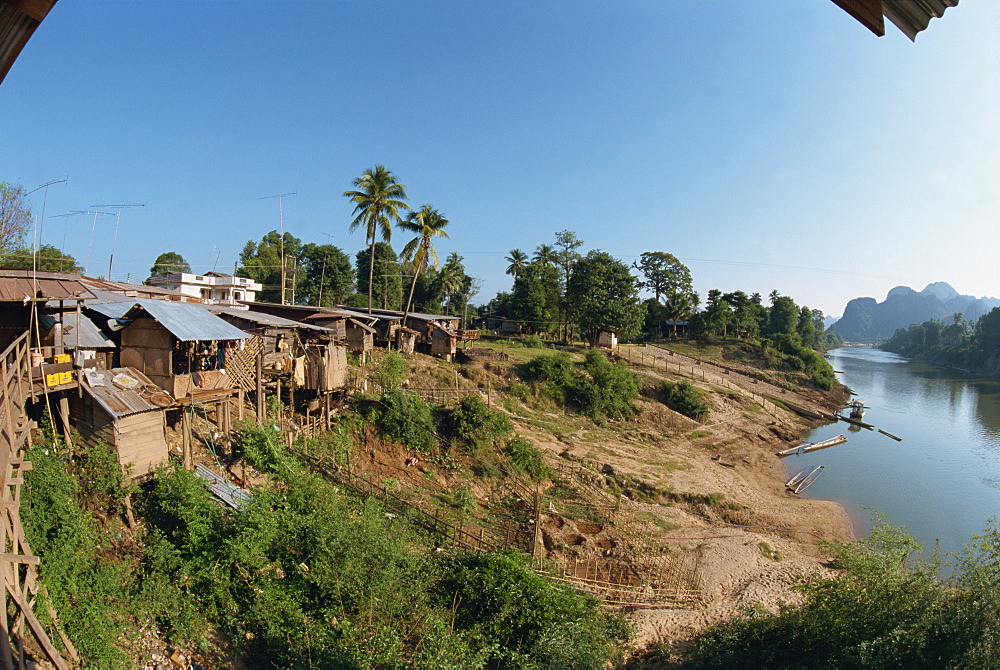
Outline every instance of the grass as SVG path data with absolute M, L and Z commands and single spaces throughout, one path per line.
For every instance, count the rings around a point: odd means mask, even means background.
M 689 435 L 689 439 L 694 440 L 713 435 L 711 431 L 703 430 L 699 431 L 694 431 Z

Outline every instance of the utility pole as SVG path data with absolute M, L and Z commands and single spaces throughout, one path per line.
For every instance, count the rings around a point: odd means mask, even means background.
M 317 307 L 322 307 L 322 297 L 325 280 L 325 268 L 328 257 L 328 248 L 324 254 L 319 291 L 317 302 Z M 322 232 L 320 233 L 328 237 L 328 241 L 327 245 L 329 246 L 333 236 L 332 234 Z
M 285 305 L 286 270 L 284 248 L 283 215 L 283 198 L 287 196 L 297 195 L 297 192 L 290 192 L 271 196 L 267 196 L 257 199 L 278 199 L 279 205 L 279 251 L 281 267 L 280 273 L 281 289 L 281 293 L 280 304 Z

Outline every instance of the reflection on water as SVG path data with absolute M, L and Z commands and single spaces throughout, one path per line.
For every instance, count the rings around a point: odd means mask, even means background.
M 808 490 L 808 496 L 845 502 L 853 516 L 862 520 L 861 534 L 866 532 L 870 513 L 861 507 L 872 507 L 887 515 L 891 524 L 904 526 L 929 550 L 939 540 L 942 551 L 957 551 L 976 533 L 984 530 L 988 519 L 1000 513 L 1000 385 L 959 371 L 906 360 L 894 354 L 864 347 L 847 347 L 830 351 L 831 362 L 842 380 L 870 407 L 864 421 L 904 439 L 898 443 L 872 430 L 845 429 L 844 423 L 820 427 L 808 439 L 816 441 L 845 432 L 850 442 L 833 448 L 784 459 L 791 473 L 821 464 L 827 465 L 824 475 Z

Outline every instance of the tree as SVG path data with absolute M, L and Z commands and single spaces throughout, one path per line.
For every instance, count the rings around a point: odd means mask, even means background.
M 403 318 L 404 324 L 411 307 L 415 288 L 419 277 L 431 261 L 435 267 L 439 264 L 436 251 L 432 245 L 432 237 L 449 237 L 444 228 L 449 224 L 448 220 L 430 205 L 424 205 L 419 211 L 413 211 L 402 221 L 398 225 L 401 229 L 416 233 L 416 237 L 405 246 L 401 254 L 403 258 L 411 264 L 413 276 Z
M 558 260 L 556 251 L 552 245 L 543 244 L 538 246 L 532 259 L 533 262 L 539 262 L 546 265 L 553 266 L 557 263 Z
M 472 278 L 466 275 L 462 257 L 454 252 L 448 256 L 439 276 L 439 294 L 442 301 L 447 307 L 456 311 L 461 310 L 464 305 L 463 296 L 467 281 L 471 282 Z
M 302 247 L 300 255 L 303 275 L 301 293 L 308 304 L 318 306 L 332 306 L 343 303 L 351 294 L 354 284 L 354 272 L 349 257 L 338 247 L 328 244 L 318 245 L 311 242 Z
M 64 253 L 52 245 L 41 245 L 33 255 L 32 250 L 26 247 L 17 247 L 5 255 L 4 266 L 11 269 L 32 270 L 34 264 L 37 271 L 50 272 L 79 273 L 84 269 L 78 265 L 74 257 Z
M 527 265 L 528 261 L 528 257 L 526 253 L 519 249 L 513 249 L 505 259 L 506 261 L 510 263 L 506 270 L 506 274 L 514 276 L 515 280 L 519 274 Z
M 808 307 L 804 306 L 800 308 L 799 318 L 797 326 L 797 332 L 803 344 L 808 347 L 815 349 L 816 329 L 812 311 Z
M 404 293 L 400 266 L 397 255 L 390 245 L 384 242 L 377 242 L 374 246 L 375 255 L 372 261 L 370 248 L 363 249 L 356 254 L 356 277 L 358 293 L 354 306 L 363 308 L 364 304 L 359 304 L 361 298 L 366 295 L 383 309 L 401 310 Z M 377 267 L 373 275 L 370 274 L 373 266 Z M 372 284 L 368 283 L 371 276 Z
M 161 277 L 173 272 L 190 273 L 191 268 L 188 262 L 177 252 L 170 251 L 160 254 L 155 260 L 150 269 L 150 277 Z
M 692 279 L 690 270 L 673 255 L 666 252 L 642 252 L 639 262 L 633 266 L 642 273 L 644 280 L 638 286 L 652 292 L 657 301 L 661 301 L 661 296 L 666 296 L 669 302 L 670 297 L 682 293 L 688 293 L 693 292 Z
M 767 330 L 768 335 L 786 334 L 797 338 L 798 332 L 798 322 L 800 314 L 799 310 L 791 297 L 775 295 L 769 314 Z
M 558 250 L 556 254 L 556 260 L 562 272 L 560 282 L 563 293 L 563 304 L 562 304 L 564 327 L 563 338 L 567 342 L 569 338 L 568 326 L 568 315 L 570 308 L 567 291 L 568 279 L 575 264 L 582 257 L 576 250 L 583 245 L 583 241 L 578 238 L 575 233 L 568 230 L 563 230 L 556 233 L 556 246 Z
M 633 339 L 639 332 L 644 320 L 643 307 L 639 300 L 637 281 L 630 271 L 629 267 L 605 252 L 594 250 L 577 262 L 569 279 L 567 290 L 568 299 L 573 308 L 572 313 L 582 333 L 592 343 L 596 342 L 599 331 L 614 331 L 623 341 Z
M 345 191 L 343 195 L 353 203 L 355 216 L 348 228 L 352 232 L 363 224 L 366 232 L 366 240 L 369 245 L 369 273 L 367 285 L 368 293 L 368 310 L 371 314 L 374 265 L 376 257 L 375 246 L 377 233 L 381 233 L 382 241 L 389 242 L 391 238 L 392 224 L 400 221 L 400 212 L 410 209 L 404 201 L 407 197 L 404 185 L 397 182 L 391 171 L 380 165 L 375 165 L 353 181 L 358 190 Z
M 0 181 L 0 253 L 14 249 L 19 244 L 30 227 L 31 221 L 31 212 L 25 190 L 22 186 Z
M 300 239 L 286 232 L 281 236 L 275 229 L 264 235 L 259 243 L 249 240 L 240 253 L 240 268 L 236 271 L 239 276 L 249 278 L 261 284 L 263 288 L 257 298 L 263 302 L 282 302 L 281 270 L 282 258 L 281 250 L 283 244 L 286 275 L 292 276 L 293 298 L 302 270 L 297 269 L 299 256 L 302 248 Z M 292 261 L 292 271 L 288 270 L 288 262 Z
M 550 264 L 536 261 L 529 264 L 518 276 L 515 280 L 506 311 L 508 317 L 517 321 L 522 327 L 526 327 L 536 332 L 551 332 L 557 320 L 559 300 L 558 271 Z

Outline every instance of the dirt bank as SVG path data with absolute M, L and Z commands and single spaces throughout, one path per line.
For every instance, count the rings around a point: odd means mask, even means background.
M 651 399 L 640 402 L 641 414 L 628 424 L 598 429 L 581 420 L 576 429 L 554 434 L 541 416 L 520 416 L 517 428 L 560 460 L 581 463 L 614 485 L 645 484 L 663 493 L 658 499 L 637 495 L 622 500 L 622 505 L 660 516 L 658 541 L 675 556 L 697 556 L 689 573 L 690 588 L 697 596 L 680 606 L 663 609 L 636 609 L 629 614 L 637 627 L 639 647 L 662 645 L 680 646 L 697 631 L 733 615 L 741 605 L 758 604 L 773 610 L 780 601 L 795 601 L 798 596 L 790 588 L 802 574 L 826 570 L 823 542 L 852 540 L 851 521 L 841 506 L 833 502 L 800 498 L 785 490 L 786 468 L 774 453 L 796 443 L 808 429 L 819 424 L 783 407 L 789 405 L 826 415 L 838 408 L 824 394 L 766 383 L 732 365 L 724 369 L 681 357 L 670 358 L 660 350 L 636 347 L 623 355 L 646 381 L 687 379 L 706 392 L 713 411 L 704 425 L 682 416 Z M 549 523 L 547 547 L 560 547 L 560 524 Z M 580 537 L 575 527 L 565 532 Z

